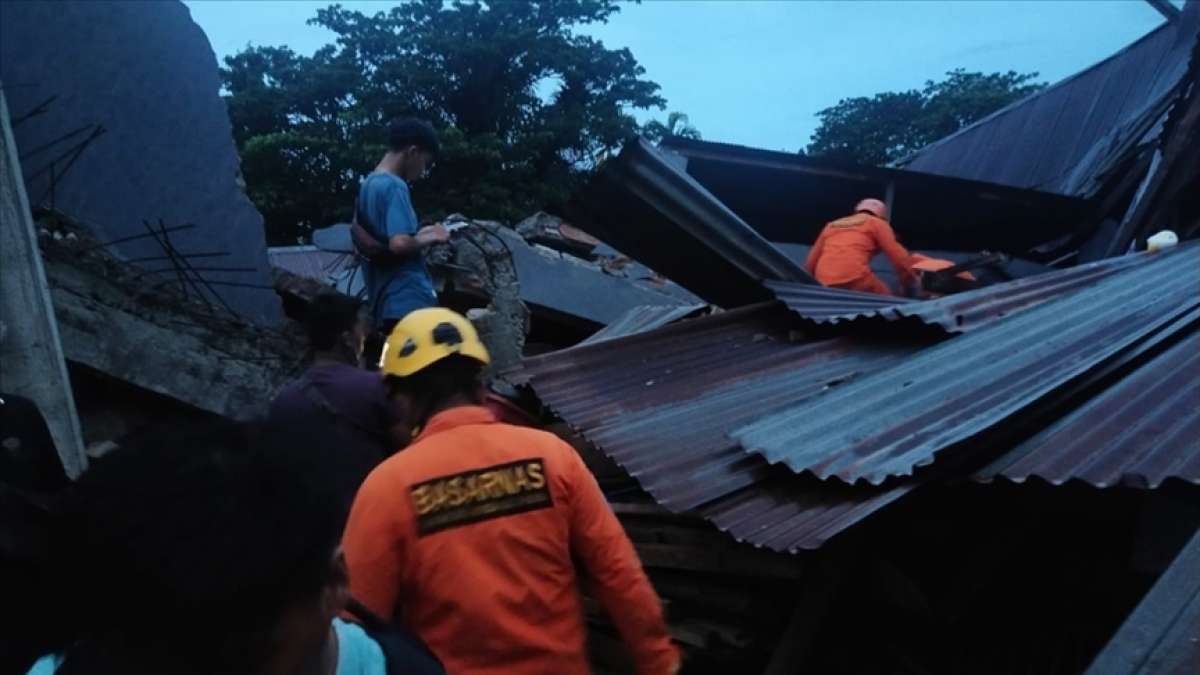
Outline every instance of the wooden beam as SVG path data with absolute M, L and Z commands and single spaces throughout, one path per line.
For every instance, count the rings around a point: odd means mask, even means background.
M 1181 14 L 1181 10 L 1169 2 L 1169 0 L 1146 0 L 1146 2 L 1165 18 L 1169 21 L 1177 20 Z
M 1162 149 L 1157 149 L 1154 153 L 1150 164 L 1144 177 L 1132 199 L 1126 212 L 1113 238 L 1106 249 L 1104 257 L 1110 257 L 1126 253 L 1133 242 L 1136 235 L 1139 217 L 1144 211 L 1142 204 L 1151 185 L 1156 179 L 1162 164 Z
M 824 620 L 841 580 L 841 575 L 827 560 L 810 565 L 808 574 L 796 602 L 794 613 L 772 656 L 764 675 L 793 675 L 802 671 L 804 659 Z
M 712 573 L 761 578 L 786 579 L 799 579 L 803 568 L 799 559 L 789 555 L 756 550 L 718 549 L 660 544 L 634 544 L 644 566 L 648 567 Z
M 45 418 L 68 477 L 77 477 L 85 470 L 87 463 L 81 430 L 35 230 L 3 90 L 0 85 L 0 240 L 0 339 L 0 390 L 23 396 L 35 402 Z

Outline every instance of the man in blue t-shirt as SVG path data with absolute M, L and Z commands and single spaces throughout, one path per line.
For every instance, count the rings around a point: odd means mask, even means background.
M 409 183 L 423 177 L 440 149 L 435 131 L 429 123 L 413 119 L 400 119 L 389 125 L 388 151 L 362 183 L 356 203 L 353 233 L 356 247 L 367 259 L 364 278 L 368 294 L 367 303 L 376 330 L 386 337 L 393 325 L 411 311 L 436 305 L 437 299 L 422 254 L 426 247 L 448 241 L 449 233 L 442 224 L 420 227 L 411 201 Z

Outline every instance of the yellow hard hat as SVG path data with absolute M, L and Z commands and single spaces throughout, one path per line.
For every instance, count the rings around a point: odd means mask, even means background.
M 408 377 L 449 356 L 457 354 L 474 359 L 485 365 L 490 364 L 490 356 L 473 325 L 463 316 L 449 309 L 435 307 L 417 310 L 410 313 L 395 325 L 384 346 L 379 365 L 382 374 L 400 377 Z

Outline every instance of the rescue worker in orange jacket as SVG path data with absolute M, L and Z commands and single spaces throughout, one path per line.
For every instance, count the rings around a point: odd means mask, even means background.
M 634 657 L 638 672 L 648 675 L 676 673 L 681 656 L 669 637 L 660 603 L 631 544 L 588 469 L 573 448 L 551 433 L 501 423 L 481 402 L 481 370 L 490 360 L 472 325 L 464 317 L 441 307 L 412 311 L 394 327 L 379 363 L 390 395 L 403 401 L 418 431 L 413 444 L 383 462 L 368 477 L 355 498 L 343 540 L 353 597 L 381 616 L 390 617 L 417 633 L 453 674 L 566 675 L 589 673 L 585 649 L 585 627 L 573 558 L 586 566 L 592 595 L 607 609 Z
M 915 286 L 916 278 L 910 266 L 908 251 L 898 242 L 889 223 L 886 204 L 877 199 L 865 199 L 855 205 L 855 214 L 827 223 L 814 244 L 805 263 L 805 269 L 825 286 L 892 296 L 892 290 L 873 273 L 869 262 L 879 252 L 883 252 L 894 265 L 903 295 Z

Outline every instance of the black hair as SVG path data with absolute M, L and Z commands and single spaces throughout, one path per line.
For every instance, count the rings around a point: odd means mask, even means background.
M 455 398 L 465 398 L 473 403 L 479 403 L 482 383 L 483 364 L 472 358 L 453 353 L 410 376 L 401 378 L 393 375 L 385 376 L 385 385 L 390 395 L 401 393 L 410 397 L 418 426 L 423 426 L 434 412 L 443 408 L 445 404 Z
M 305 325 L 310 345 L 313 349 L 327 351 L 334 349 L 341 335 L 353 329 L 359 320 L 362 303 L 360 299 L 337 293 L 327 292 L 319 295 L 311 302 L 305 313 Z
M 413 118 L 401 118 L 391 122 L 388 129 L 388 145 L 390 150 L 401 151 L 413 146 L 437 156 L 440 151 L 440 143 L 433 127 L 429 122 Z
M 338 578 L 334 557 L 348 509 L 337 476 L 343 469 L 331 437 L 319 427 L 267 428 L 212 421 L 150 440 L 141 447 L 121 448 L 96 463 L 74 487 L 61 546 L 73 579 L 72 606 L 61 607 L 63 617 L 75 623 L 59 675 L 169 672 L 190 674 L 253 672 L 267 656 L 284 610 L 298 602 L 318 601 L 322 591 Z

